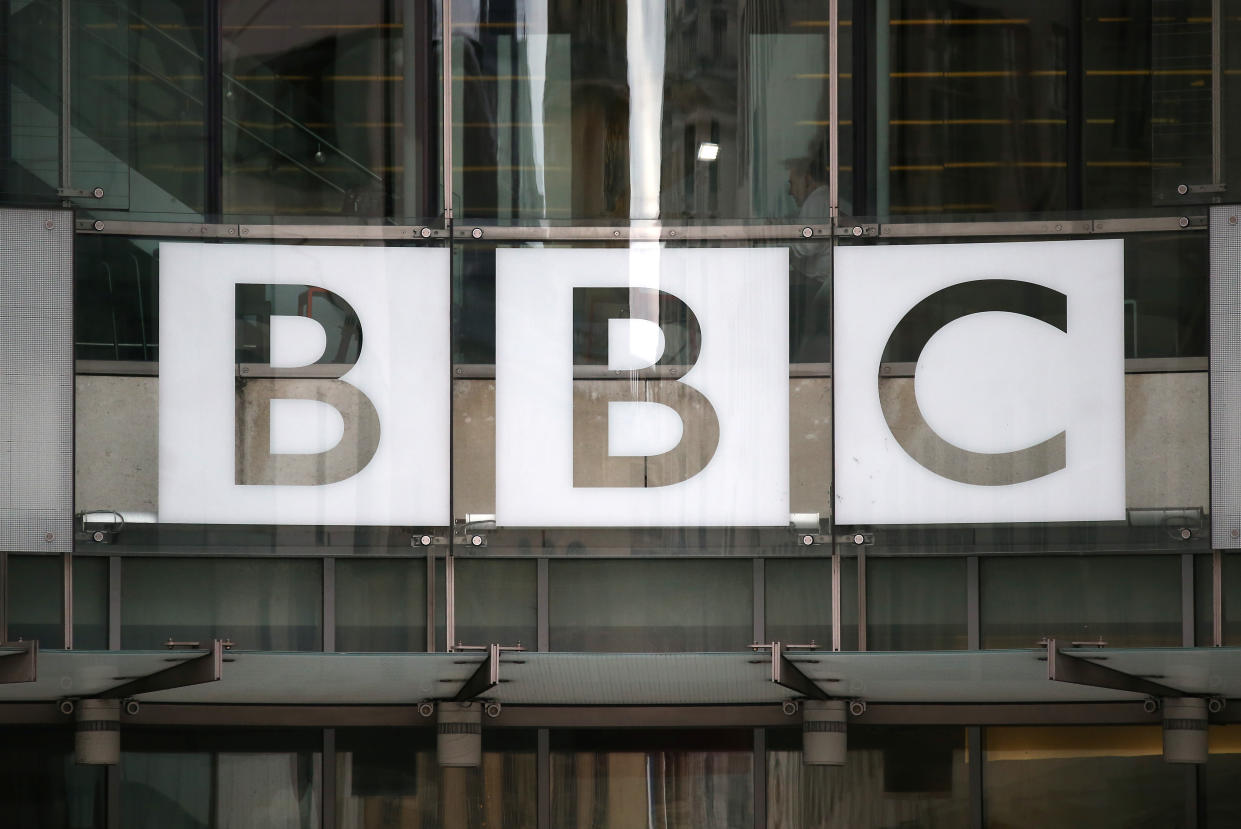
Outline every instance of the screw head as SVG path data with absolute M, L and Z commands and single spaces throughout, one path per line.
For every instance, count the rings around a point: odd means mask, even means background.
M 1238 217 L 1235 215 L 1228 217 L 1229 224 L 1236 225 L 1238 222 Z
M 102 231 L 105 226 L 104 222 L 101 220 L 97 220 L 91 225 L 95 231 Z
M 1233 529 L 1230 534 L 1232 538 L 1237 538 L 1241 537 L 1241 530 Z
M 431 536 L 427 535 L 422 535 L 419 540 L 421 545 L 426 546 L 430 546 L 432 540 Z
M 97 542 L 101 542 L 105 539 L 105 534 L 101 531 L 95 531 L 92 535 L 93 541 Z
M 1185 228 L 1189 226 L 1189 219 L 1186 217 L 1180 217 L 1178 220 L 1178 224 L 1181 228 Z
M 431 235 L 431 229 L 428 227 L 422 227 L 419 233 L 422 238 L 429 238 Z
M 470 540 L 472 545 L 477 547 L 483 545 L 483 539 L 481 535 L 473 535 Z
M 1186 195 L 1189 191 L 1189 187 L 1185 184 L 1181 184 L 1177 186 L 1176 191 L 1179 195 Z
M 852 230 L 852 236 L 859 237 L 863 235 L 863 228 L 860 226 L 855 226 Z
M 483 230 L 478 227 L 472 228 L 471 234 L 472 238 L 478 239 L 482 238 L 483 234 Z
M 809 238 L 813 236 L 813 231 L 811 227 L 802 227 L 801 234 L 803 238 Z
M 103 198 L 105 194 L 104 188 L 100 187 L 96 187 L 92 189 L 92 194 L 94 198 L 99 199 Z
M 49 219 L 44 222 L 44 227 L 48 230 L 52 230 L 55 226 L 53 221 Z
M 54 533 L 49 532 L 45 534 L 45 542 L 49 542 L 53 541 L 55 537 Z
M 865 543 L 865 537 L 862 533 L 858 533 L 853 536 L 852 540 L 855 545 L 861 545 Z
M 812 535 L 803 535 L 801 541 L 804 546 L 812 546 L 814 542 L 814 539 Z
M 1180 536 L 1182 540 L 1189 540 L 1192 536 L 1192 531 L 1188 528 L 1182 528 L 1180 531 Z

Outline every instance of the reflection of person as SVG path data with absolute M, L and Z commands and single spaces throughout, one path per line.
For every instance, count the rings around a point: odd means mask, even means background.
M 828 318 L 830 311 L 829 248 L 826 241 L 793 243 L 790 248 L 790 310 L 791 358 L 797 362 L 825 362 L 829 360 L 829 329 Z M 786 161 L 788 172 L 788 192 L 798 206 L 798 221 L 809 224 L 822 222 L 830 216 L 830 195 L 825 167 L 815 157 L 798 157 Z

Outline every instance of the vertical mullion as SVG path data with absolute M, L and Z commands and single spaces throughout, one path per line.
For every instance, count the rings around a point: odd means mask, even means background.
M 8 606 L 9 584 L 8 553 L 0 550 L 0 643 L 8 642 Z
M 761 558 L 754 558 L 753 566 L 753 642 L 758 643 L 767 642 L 767 637 L 765 627 L 765 560 Z
M 205 223 L 220 222 L 222 217 L 223 161 L 223 106 L 222 35 L 221 0 L 203 0 L 204 52 L 203 56 L 205 144 L 203 210 Z
M 324 557 L 322 563 L 322 651 L 329 653 L 336 651 L 336 620 L 335 616 L 336 602 L 336 560 L 332 557 Z
M 452 199 L 453 193 L 453 131 L 452 120 L 453 116 L 452 71 L 453 66 L 452 49 L 452 0 L 443 0 L 441 7 L 441 91 L 442 145 L 441 149 L 443 188 L 443 214 L 446 228 L 450 228 L 454 216 Z
M 540 727 L 537 731 L 536 777 L 536 823 L 537 829 L 551 829 L 551 777 L 550 754 L 550 729 Z
M 73 650 L 73 599 L 74 593 L 73 586 L 73 559 L 72 552 L 66 552 L 62 555 L 63 571 L 63 599 L 62 603 L 63 613 L 63 649 L 68 650 Z
M 867 580 L 865 547 L 858 547 L 857 560 L 857 650 L 863 652 L 867 650 Z
M 767 829 L 767 798 L 766 731 L 762 728 L 755 728 L 753 732 L 753 823 L 754 829 Z
M 969 759 L 969 793 L 970 815 L 969 825 L 971 829 L 982 829 L 985 824 L 985 807 L 983 795 L 983 761 L 982 728 L 978 726 L 968 726 L 967 730 L 967 748 Z
M 842 638 L 841 605 L 841 557 L 839 551 L 834 548 L 832 558 L 831 583 L 832 639 L 832 651 L 841 651 Z
M 426 547 L 426 585 L 425 594 L 426 616 L 426 652 L 436 652 L 436 641 L 435 634 L 436 622 L 435 603 L 436 569 L 435 564 L 436 558 L 433 552 L 434 547 Z
M 537 563 L 536 614 L 537 636 L 537 651 L 544 652 L 550 650 L 549 605 L 549 563 L 547 558 L 538 558 Z
M 324 728 L 322 734 L 321 775 L 321 829 L 335 829 L 336 823 L 337 780 L 336 767 L 336 728 Z
M 1214 550 L 1212 554 L 1212 607 L 1213 629 L 1213 647 L 1223 647 L 1223 616 L 1222 593 L 1222 554 L 1220 550 Z
M 122 583 L 122 560 L 120 556 L 110 556 L 108 560 L 109 565 L 108 586 L 108 650 L 119 650 L 122 646 L 121 630 L 122 618 L 121 613 Z
M 833 224 L 839 215 L 839 62 L 839 0 L 829 0 L 829 48 L 831 67 L 829 74 L 829 211 Z
M 1185 553 L 1181 555 L 1181 607 L 1182 629 L 1182 647 L 1195 647 L 1195 625 L 1196 621 L 1195 600 L 1194 554 Z
M 979 556 L 967 556 L 966 562 L 967 566 L 966 576 L 967 580 L 967 648 L 971 650 L 981 649 L 980 587 L 979 570 L 980 563 Z
M 1066 66 L 1065 80 L 1066 86 L 1066 133 L 1065 137 L 1066 165 L 1066 209 L 1071 210 L 1081 210 L 1083 206 L 1083 127 L 1085 118 L 1083 96 L 1084 68 L 1083 17 L 1082 0 L 1067 0 L 1065 10 L 1067 19 Z

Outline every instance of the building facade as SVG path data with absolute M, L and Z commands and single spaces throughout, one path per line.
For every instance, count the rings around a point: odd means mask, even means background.
M 1241 158 L 1241 10 L 1226 0 L 599 0 L 355 0 L 0 0 L 0 469 L 0 824 L 27 827 L 596 827 L 1221 827 L 1241 820 L 1241 354 Z

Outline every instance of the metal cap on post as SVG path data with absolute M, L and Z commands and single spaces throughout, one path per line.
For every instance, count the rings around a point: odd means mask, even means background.
M 1200 698 L 1184 697 L 1180 698 L 1166 698 L 1162 699 L 1163 719 L 1163 752 L 1165 762 L 1203 764 L 1208 760 L 1208 717 L 1207 700 Z
M 437 752 L 439 765 L 443 767 L 477 767 L 481 765 L 482 751 L 481 739 L 482 723 L 482 704 L 475 702 L 439 702 L 437 706 Z
M 802 702 L 803 714 L 803 762 L 808 765 L 845 765 L 847 746 L 846 706 L 845 700 L 806 700 Z
M 75 758 L 77 764 L 98 765 L 117 765 L 120 760 L 120 699 L 82 699 L 75 704 Z

